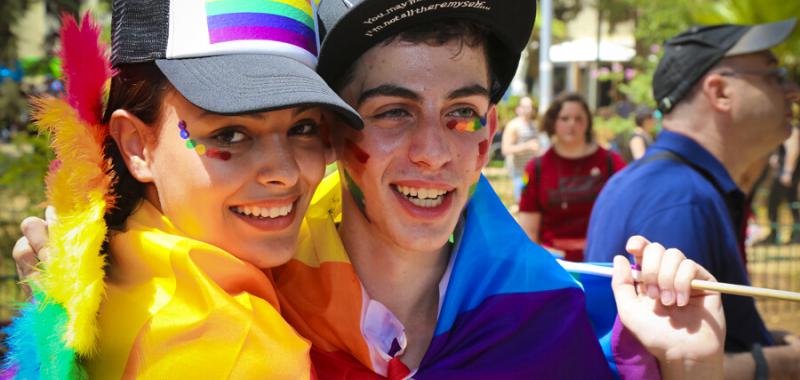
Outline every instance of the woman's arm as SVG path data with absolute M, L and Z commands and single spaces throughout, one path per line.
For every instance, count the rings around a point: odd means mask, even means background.
M 518 222 L 530 239 L 532 241 L 536 243 L 540 243 L 539 234 L 539 230 L 541 223 L 541 213 L 537 212 L 520 212 L 518 215 Z

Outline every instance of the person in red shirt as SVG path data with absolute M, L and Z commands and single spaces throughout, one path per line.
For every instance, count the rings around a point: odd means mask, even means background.
M 625 166 L 623 159 L 617 154 L 599 146 L 592 140 L 592 116 L 585 99 L 580 94 L 565 94 L 556 99 L 544 115 L 543 128 L 553 141 L 552 147 L 542 156 L 530 161 L 526 167 L 528 183 L 523 191 L 519 206 L 519 223 L 533 241 L 563 253 L 567 261 L 582 261 L 589 218 L 595 199 L 610 176 Z

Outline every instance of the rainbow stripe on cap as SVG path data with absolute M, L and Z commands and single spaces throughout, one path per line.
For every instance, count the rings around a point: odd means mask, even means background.
M 233 41 L 250 40 L 275 41 L 293 45 L 305 50 L 316 56 L 317 52 L 317 43 L 313 8 L 310 0 L 206 0 L 206 11 L 210 44 Z

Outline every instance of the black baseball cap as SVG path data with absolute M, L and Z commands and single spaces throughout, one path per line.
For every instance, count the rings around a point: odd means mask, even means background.
M 460 19 L 469 20 L 486 27 L 490 32 L 497 46 L 492 45 L 492 64 L 501 88 L 491 94 L 493 103 L 499 101 L 515 74 L 521 54 L 528 42 L 536 17 L 536 0 L 466 0 L 462 1 L 440 0 L 322 0 L 319 4 L 320 37 L 322 41 L 317 72 L 333 86 L 356 60 L 368 50 L 386 39 L 416 26 L 445 20 Z
M 317 62 L 318 44 L 315 9 L 311 1 L 261 0 L 255 1 L 155 0 L 114 0 L 112 4 L 112 65 L 154 62 L 179 93 L 196 106 L 211 112 L 223 114 L 238 114 L 309 105 L 321 106 L 339 113 L 353 128 L 364 128 L 360 116 L 336 94 L 314 70 Z
M 666 114 L 689 92 L 696 82 L 714 66 L 725 57 L 753 53 L 770 49 L 784 41 L 793 31 L 797 22 L 796 17 L 779 22 L 751 25 L 735 25 L 729 24 L 705 26 L 695 26 L 666 41 L 663 55 L 653 76 L 653 93 L 659 109 Z

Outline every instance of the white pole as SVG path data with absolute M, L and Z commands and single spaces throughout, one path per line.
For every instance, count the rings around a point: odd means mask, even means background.
M 553 81 L 553 66 L 549 57 L 549 53 L 552 37 L 552 29 L 553 7 L 552 0 L 542 0 L 540 3 L 540 16 L 542 21 L 540 33 L 539 60 L 539 108 L 540 114 L 543 114 L 552 101 L 553 93 L 552 85 Z

